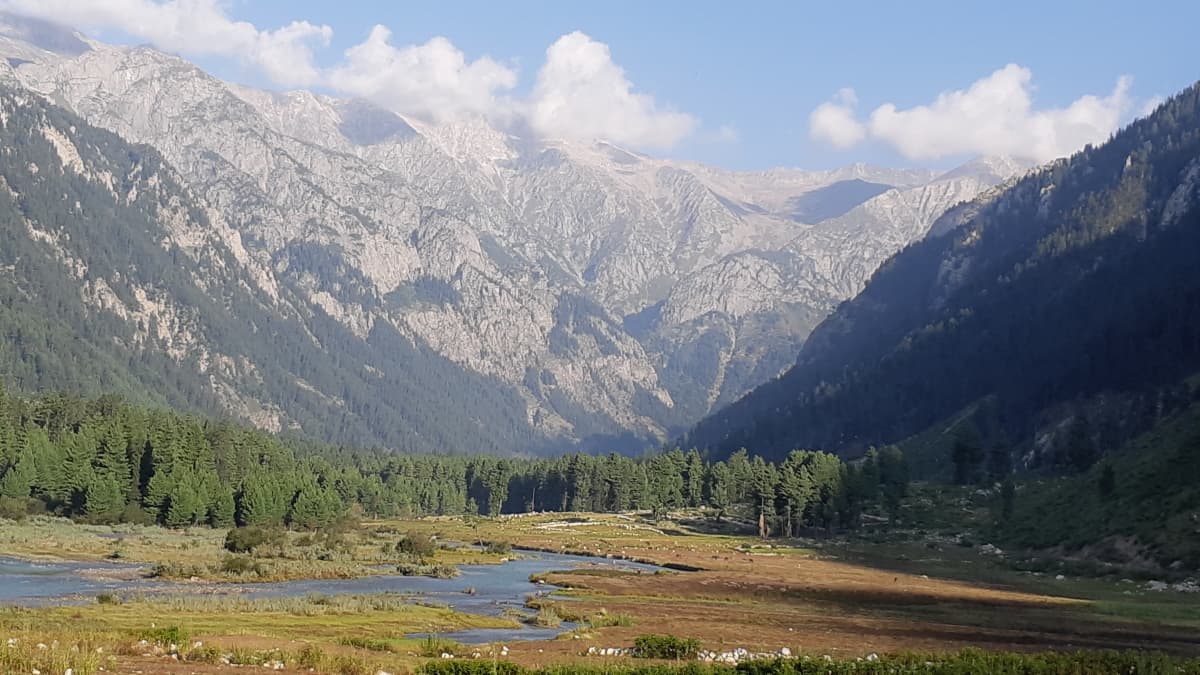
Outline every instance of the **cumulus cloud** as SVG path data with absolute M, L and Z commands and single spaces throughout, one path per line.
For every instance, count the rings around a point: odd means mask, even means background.
M 260 70 L 273 81 L 288 86 L 305 86 L 317 83 L 320 78 L 313 59 L 313 45 L 327 45 L 332 35 L 331 27 L 298 20 L 275 30 L 260 30 L 250 23 L 229 18 L 217 0 L 73 0 L 4 0 L 0 5 L 2 9 L 53 21 L 69 20 L 75 26 L 87 29 L 116 30 L 146 41 L 162 49 L 195 55 L 217 55 L 235 58 Z
M 669 148 L 694 132 L 698 125 L 697 119 L 688 114 L 660 108 L 653 96 L 635 92 L 623 69 L 613 61 L 608 46 L 577 30 L 560 38 L 546 51 L 546 61 L 538 74 L 532 95 L 526 106 L 527 117 L 532 128 L 545 135 L 581 138 L 599 138 L 643 148 Z
M 822 104 L 812 111 L 809 118 L 810 136 L 815 139 L 826 142 L 838 148 L 848 148 L 862 141 L 866 135 L 866 128 L 856 118 L 855 107 L 857 103 L 857 98 L 853 89 L 843 88 L 829 101 Z
M 423 44 L 397 47 L 390 43 L 391 33 L 385 26 L 375 25 L 367 40 L 346 50 L 344 62 L 329 71 L 327 81 L 330 86 L 344 93 L 364 97 L 393 110 L 437 120 L 443 120 L 465 113 L 501 115 L 507 105 L 497 94 L 512 88 L 517 84 L 517 72 L 486 57 L 469 62 L 464 53 L 443 37 L 436 37 Z
M 589 140 L 602 139 L 639 148 L 669 148 L 695 132 L 700 124 L 693 116 L 661 106 L 651 94 L 636 91 L 622 68 L 613 61 L 608 46 L 578 31 L 562 36 L 549 47 L 530 96 L 517 101 L 508 94 L 519 84 L 516 69 L 485 56 L 472 60 L 446 38 L 440 36 L 418 45 L 393 45 L 391 31 L 377 24 L 364 41 L 347 49 L 339 63 L 325 69 L 316 66 L 315 49 L 330 44 L 332 28 L 299 20 L 274 30 L 263 30 L 248 22 L 233 20 L 226 12 L 226 0 L 0 0 L 0 9 L 54 21 L 66 21 L 84 30 L 113 30 L 148 42 L 159 48 L 191 56 L 218 56 L 236 59 L 258 70 L 274 84 L 287 87 L 326 87 L 344 95 L 366 98 L 394 111 L 441 122 L 463 114 L 480 114 L 505 123 L 521 120 L 524 127 L 546 136 Z M 714 133 L 726 142 L 736 140 L 736 130 L 724 127 Z
M 1010 155 L 1043 161 L 1071 154 L 1085 145 L 1105 141 L 1133 111 L 1134 105 L 1128 93 L 1133 80 L 1122 76 L 1107 96 L 1085 95 L 1063 108 L 1034 109 L 1032 75 L 1029 69 L 1011 64 L 977 81 L 966 89 L 941 93 L 931 104 L 902 109 L 889 102 L 876 108 L 865 125 L 856 119 L 852 100 L 848 103 L 844 96 L 819 106 L 810 117 L 810 134 L 840 147 L 848 147 L 868 137 L 890 144 L 909 159 L 927 160 L 965 154 Z M 854 125 L 862 132 L 855 138 Z

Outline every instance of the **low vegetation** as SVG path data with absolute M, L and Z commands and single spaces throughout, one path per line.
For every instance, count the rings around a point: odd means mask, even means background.
M 638 658 L 679 660 L 694 659 L 701 646 L 699 640 L 692 638 L 682 638 L 670 635 L 641 635 L 634 640 L 634 649 L 633 654 Z

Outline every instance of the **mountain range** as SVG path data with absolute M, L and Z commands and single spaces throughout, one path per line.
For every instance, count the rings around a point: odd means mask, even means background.
M 948 172 L 857 165 L 830 171 L 731 172 L 694 163 L 653 158 L 609 143 L 538 138 L 473 117 L 439 125 L 395 114 L 367 101 L 339 99 L 307 91 L 267 92 L 220 81 L 179 57 L 149 48 L 106 45 L 45 22 L 0 16 L 0 80 L 8 115 L 28 126 L 5 130 L 29 138 L 30 161 L 7 167 L 7 197 L 18 216 L 3 222 L 9 238 L 50 261 L 45 285 L 32 286 L 13 257 L 12 293 L 34 306 L 54 300 L 64 312 L 43 332 L 71 334 L 111 369 L 39 368 L 37 348 L 9 349 L 3 376 L 20 389 L 72 386 L 95 393 L 116 388 L 150 400 L 234 416 L 271 430 L 292 430 L 327 440 L 416 450 L 534 452 L 572 448 L 633 451 L 658 444 L 791 367 L 814 326 L 861 289 L 882 262 L 927 234 L 943 213 L 1027 171 L 1029 164 L 1004 158 L 983 158 Z M 51 200 L 51 178 L 89 192 L 90 203 L 74 226 Z M 31 208 L 33 195 L 16 186 L 37 183 L 48 202 Z M 128 243 L 115 249 L 102 235 Z M 142 204 L 148 190 L 160 203 Z
M 844 304 L 811 333 L 792 369 L 696 426 L 685 441 L 721 456 L 745 447 L 779 458 L 795 447 L 816 447 L 855 456 L 875 445 L 904 442 L 915 435 L 954 436 L 970 431 L 959 447 L 986 446 L 999 454 L 994 473 L 1002 477 L 1010 461 L 1024 468 L 1088 468 L 1092 462 L 1199 397 L 1193 380 L 1200 367 L 1200 98 L 1197 83 L 1115 134 L 1109 141 L 1053 163 L 942 215 L 927 237 L 910 244 L 880 267 L 856 298 Z M 935 461 L 948 467 L 949 442 Z

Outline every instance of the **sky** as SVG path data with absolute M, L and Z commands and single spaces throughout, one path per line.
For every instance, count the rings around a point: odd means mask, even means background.
M 637 1 L 378 2 L 291 0 L 0 0 L 0 8 L 63 21 L 101 39 L 123 43 L 148 43 L 188 58 L 223 79 L 270 89 L 306 88 L 340 96 L 366 98 L 408 116 L 438 123 L 480 114 L 499 125 L 549 137 L 604 139 L 658 156 L 697 160 L 741 171 L 786 166 L 822 169 L 861 161 L 894 166 L 949 166 L 979 154 L 1009 154 L 1045 161 L 1097 142 L 1200 77 L 1200 55 L 1194 44 L 1200 2 L 940 1 L 813 2 Z

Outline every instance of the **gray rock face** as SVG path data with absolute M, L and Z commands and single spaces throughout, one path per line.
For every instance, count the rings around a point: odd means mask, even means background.
M 466 368 L 513 386 L 524 400 L 529 424 L 563 447 L 586 439 L 625 434 L 643 444 L 662 439 L 787 368 L 810 330 L 841 301 L 851 297 L 885 258 L 925 233 L 944 210 L 1000 182 L 1022 167 L 999 162 L 938 176 L 929 171 L 879 169 L 862 165 L 821 172 L 786 170 L 738 173 L 644 156 L 606 143 L 587 144 L 516 137 L 475 118 L 434 126 L 395 115 L 363 101 L 343 101 L 306 92 L 270 93 L 225 84 L 178 58 L 145 48 L 121 48 L 90 42 L 85 50 L 46 49 L 15 38 L 8 31 L 0 47 L 14 56 L 12 72 L 27 87 L 130 140 L 156 146 L 238 237 L 242 263 L 268 293 L 286 288 L 366 340 L 382 325 Z M 839 190 L 819 207 L 841 215 L 814 224 L 795 220 L 798 197 L 847 180 L 871 185 L 869 190 Z

